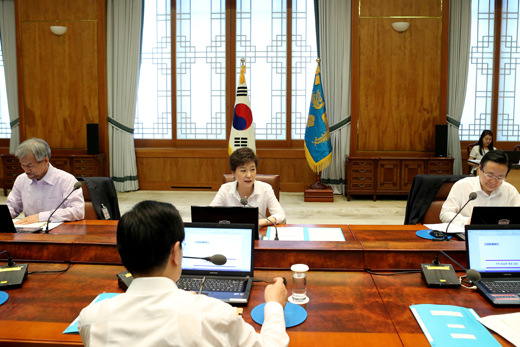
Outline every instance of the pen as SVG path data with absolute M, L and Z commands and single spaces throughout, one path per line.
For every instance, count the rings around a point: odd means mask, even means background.
M 199 292 L 198 294 L 201 294 L 205 280 L 205 276 L 202 280 Z

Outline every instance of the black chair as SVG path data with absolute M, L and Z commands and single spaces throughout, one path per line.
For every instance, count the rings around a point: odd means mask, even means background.
M 421 174 L 415 176 L 413 181 L 407 202 L 404 225 L 413 225 L 419 223 L 440 223 L 439 215 L 443 204 L 446 199 L 453 184 L 460 179 L 470 177 L 466 175 L 427 175 Z
M 78 180 L 82 182 L 82 187 L 85 200 L 85 219 L 93 219 L 104 220 L 106 219 L 102 210 L 102 203 L 107 209 L 111 220 L 120 220 L 120 213 L 117 194 L 114 183 L 110 177 L 79 177 Z

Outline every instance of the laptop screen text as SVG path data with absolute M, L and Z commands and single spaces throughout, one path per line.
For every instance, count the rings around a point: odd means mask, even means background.
M 503 230 L 490 228 L 488 229 L 468 229 L 467 239 L 469 267 L 481 273 L 520 273 L 520 254 L 518 250 L 518 246 L 520 239 L 520 229 L 511 229 Z

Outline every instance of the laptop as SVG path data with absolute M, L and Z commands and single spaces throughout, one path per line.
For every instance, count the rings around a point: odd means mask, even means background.
M 471 219 L 471 225 L 502 225 L 515 224 L 520 225 L 520 207 L 514 206 L 475 206 L 473 209 Z M 457 233 L 456 235 L 460 240 L 465 240 L 465 233 Z
M 183 246 L 183 257 L 195 257 L 204 258 L 219 254 L 223 255 L 228 259 L 224 265 L 216 265 L 206 260 L 183 258 L 182 263 L 182 273 L 180 278 L 177 282 L 177 286 L 181 289 L 192 291 L 216 298 L 234 305 L 244 305 L 248 302 L 254 275 L 254 225 L 250 224 L 193 223 L 184 223 L 185 239 Z M 119 286 L 125 291 L 131 283 L 134 278 L 127 270 L 117 274 Z
M 498 224 L 502 225 L 513 224 L 520 224 L 520 207 L 516 206 L 475 206 L 472 213 L 471 220 L 471 224 L 486 225 L 494 225 Z
M 4 205 L 0 205 L 0 225 L 2 226 L 0 229 L 0 233 L 33 233 L 40 232 L 43 228 L 43 226 L 31 227 L 20 225 L 15 225 L 11 217 L 9 209 L 7 205 L 3 204 Z
M 259 238 L 259 217 L 258 207 L 248 207 L 226 206 L 191 206 L 191 220 L 196 223 L 200 222 L 205 223 L 207 222 L 212 223 L 223 223 L 225 224 L 234 223 L 255 224 L 255 231 L 254 236 L 257 241 Z
M 479 292 L 495 307 L 520 307 L 520 254 L 517 247 L 520 243 L 520 225 L 465 225 L 467 255 L 468 259 L 468 269 L 473 269 L 479 272 L 481 276 L 481 280 L 475 284 Z

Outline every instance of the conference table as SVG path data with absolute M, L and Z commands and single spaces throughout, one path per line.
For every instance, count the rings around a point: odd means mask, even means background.
M 307 286 L 310 302 L 305 305 L 308 315 L 306 322 L 287 330 L 291 339 L 290 346 L 373 346 L 377 345 L 396 346 L 430 346 L 409 308 L 413 304 L 447 304 L 474 308 L 480 316 L 516 312 L 520 310 L 509 308 L 494 308 L 476 292 L 463 289 L 433 289 L 426 286 L 419 273 L 400 273 L 401 270 L 418 269 L 421 262 L 431 263 L 437 252 L 442 249 L 465 267 L 465 245 L 463 241 L 434 242 L 418 238 L 415 233 L 422 225 L 409 226 L 327 225 L 342 228 L 346 242 L 331 242 L 255 241 L 255 279 L 269 281 L 278 276 L 287 278 L 289 294 L 291 289 L 291 273 L 288 269 L 294 263 L 309 264 Z M 18 264 L 27 263 L 30 271 L 63 270 L 71 263 L 69 270 L 63 273 L 29 274 L 21 288 L 5 290 L 10 296 L 7 302 L 0 306 L 0 346 L 77 346 L 81 344 L 80 336 L 61 333 L 98 294 L 105 292 L 123 293 L 117 284 L 116 274 L 124 270 L 117 253 L 115 232 L 116 222 L 106 221 L 83 221 L 64 224 L 46 234 L 0 234 L 0 251 L 8 250 Z M 251 310 L 263 302 L 264 282 L 254 282 L 249 304 L 244 309 L 243 318 L 259 332 L 261 327 L 251 319 Z M 502 346 L 513 346 L 507 341 L 493 333 Z M 368 273 L 365 269 L 386 274 L 397 273 L 389 276 Z M 441 262 L 452 262 L 445 258 Z

